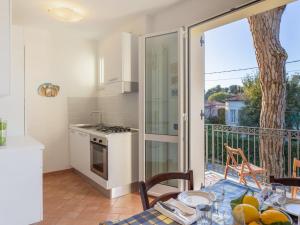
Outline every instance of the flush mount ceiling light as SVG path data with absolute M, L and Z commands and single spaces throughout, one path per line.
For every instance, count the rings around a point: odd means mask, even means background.
M 65 6 L 61 6 L 59 7 L 49 8 L 48 10 L 49 14 L 55 18 L 56 19 L 65 22 L 77 22 L 81 21 L 84 17 L 83 13 L 81 11 L 74 8 L 69 7 Z

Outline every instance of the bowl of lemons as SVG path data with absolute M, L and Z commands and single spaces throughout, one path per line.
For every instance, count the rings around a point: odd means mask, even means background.
M 237 199 L 231 201 L 232 215 L 236 225 L 292 225 L 293 223 L 291 217 L 287 214 L 279 209 L 271 207 L 265 207 L 261 206 L 259 200 L 254 196 L 247 192 Z

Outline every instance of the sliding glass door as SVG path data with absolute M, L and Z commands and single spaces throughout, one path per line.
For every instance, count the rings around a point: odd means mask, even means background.
M 144 58 L 141 63 L 143 72 L 141 71 L 143 75 L 140 81 L 140 104 L 141 108 L 140 121 L 141 134 L 140 138 L 140 151 L 141 155 L 140 162 L 140 172 L 142 179 L 146 179 L 160 173 L 183 171 L 185 166 L 185 155 L 184 148 L 185 142 L 184 138 L 185 124 L 184 118 L 186 107 L 185 97 L 184 60 L 184 39 L 182 29 L 174 32 L 150 35 L 141 38 L 141 44 L 142 54 Z M 173 181 L 163 184 L 174 187 L 179 187 L 177 181 Z

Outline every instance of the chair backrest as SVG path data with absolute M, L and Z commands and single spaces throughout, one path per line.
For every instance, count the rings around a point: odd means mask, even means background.
M 291 186 L 300 187 L 300 178 L 275 178 L 274 176 L 270 176 L 270 183 L 276 183 L 281 184 L 287 186 Z
M 236 149 L 229 146 L 225 142 L 224 146 L 227 153 L 228 159 L 226 160 L 231 160 L 232 165 L 237 166 L 238 164 L 238 157 L 240 156 L 242 159 L 242 164 L 244 164 L 249 167 L 250 167 L 248 163 L 248 161 L 245 155 L 244 154 L 243 150 L 239 148 Z
M 184 180 L 188 181 L 188 190 L 192 190 L 194 189 L 193 176 L 193 171 L 191 170 L 186 173 L 179 172 L 169 173 L 164 173 L 156 175 L 149 179 L 144 182 L 143 181 L 139 182 L 139 186 L 142 204 L 145 211 L 146 210 L 153 207 L 158 201 L 165 201 L 173 197 L 178 197 L 176 196 L 180 193 L 178 192 L 167 193 L 156 198 L 150 203 L 149 200 L 148 191 L 155 185 L 165 181 L 177 179 L 175 180 Z
M 300 160 L 299 160 L 295 158 L 294 157 L 293 166 L 293 176 L 292 174 L 293 178 L 297 178 L 297 169 L 300 168 Z

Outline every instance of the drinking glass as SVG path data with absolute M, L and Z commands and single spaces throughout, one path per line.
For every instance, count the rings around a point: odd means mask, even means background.
M 287 200 L 286 191 L 286 187 L 284 185 L 280 184 L 276 184 L 275 188 L 275 192 L 277 196 L 276 201 L 277 199 L 277 203 L 281 206 L 284 206 L 285 205 Z
M 7 127 L 7 122 L 5 120 L 1 120 L 0 118 L 0 146 L 2 146 L 6 145 Z
M 272 196 L 274 192 L 273 189 L 272 185 L 269 183 L 264 183 L 263 186 L 263 188 L 261 192 L 260 193 L 262 200 L 262 202 L 266 202 L 265 201 L 271 204 L 272 204 L 272 197 L 274 196 Z
M 216 193 L 216 198 L 214 202 L 214 206 L 217 214 L 219 217 L 219 210 L 222 205 L 224 202 L 225 196 L 225 192 L 224 187 L 221 187 L 221 189 L 219 193 Z
M 244 216 L 244 212 L 242 208 L 237 208 L 239 209 L 235 209 L 235 214 L 232 214 L 232 216 L 234 220 L 234 224 L 237 225 L 246 225 Z
M 232 211 L 230 204 L 224 204 L 220 207 L 219 212 L 220 214 L 219 219 L 220 217 L 219 221 L 219 224 L 222 225 L 231 225 L 233 224 Z
M 212 225 L 212 208 L 210 205 L 202 204 L 201 204 L 196 206 L 196 211 L 198 220 L 197 223 L 199 225 Z

